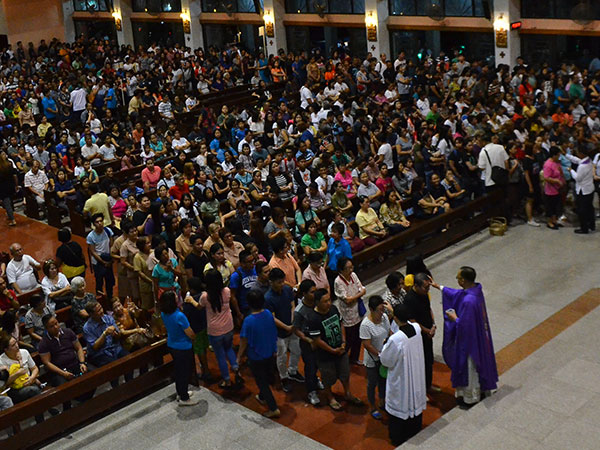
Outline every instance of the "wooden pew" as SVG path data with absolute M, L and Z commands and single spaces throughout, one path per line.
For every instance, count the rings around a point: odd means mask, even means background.
M 43 291 L 41 287 L 39 287 L 35 289 L 34 290 L 23 293 L 24 294 L 17 295 L 17 302 L 18 300 L 20 306 L 24 306 L 28 307 L 29 305 L 30 300 L 33 295 L 43 295 Z
M 16 405 L 0 413 L 0 430 L 11 428 L 15 431 L 14 435 L 0 441 L 0 447 L 6 450 L 39 447 L 52 438 L 57 437 L 93 418 L 101 417 L 111 410 L 169 380 L 173 365 L 173 361 L 164 362 L 164 355 L 168 352 L 165 339 L 152 345 L 132 353 L 120 359 L 77 378 L 57 388 L 47 389 L 39 395 Z M 21 423 L 29 420 L 36 415 L 42 414 L 52 408 L 74 399 L 97 388 L 106 383 L 134 370 L 152 365 L 158 361 L 162 363 L 150 369 L 137 377 L 72 408 L 56 416 L 48 418 L 42 423 L 21 429 Z
M 85 237 L 87 236 L 86 229 L 86 222 L 84 216 L 77 209 L 77 202 L 73 199 L 67 198 L 67 204 L 69 208 L 71 232 L 78 236 Z
M 27 217 L 37 220 L 40 220 L 40 208 L 34 195 L 30 192 L 28 188 L 23 188 L 24 193 L 25 197 L 25 213 Z
M 44 193 L 44 198 L 46 203 L 47 215 L 47 220 L 49 225 L 58 228 L 62 228 L 62 217 L 65 211 L 57 206 L 57 202 L 58 198 L 55 191 L 50 191 L 46 190 Z
M 411 228 L 388 238 L 353 255 L 355 270 L 360 277 L 363 283 L 368 283 L 382 276 L 382 260 L 391 256 L 390 261 L 386 265 L 385 274 L 401 266 L 408 256 L 415 254 L 429 255 L 444 249 L 453 243 L 465 238 L 487 226 L 490 218 L 500 214 L 502 197 L 502 192 L 498 190 L 473 200 L 468 203 L 442 215 L 416 223 L 411 221 Z M 440 232 L 447 224 L 451 225 L 444 233 Z M 415 244 L 410 249 L 404 249 L 409 245 Z

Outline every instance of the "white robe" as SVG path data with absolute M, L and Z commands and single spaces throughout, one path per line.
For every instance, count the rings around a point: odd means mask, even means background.
M 380 361 L 388 370 L 385 405 L 387 412 L 394 416 L 404 420 L 418 416 L 426 407 L 427 402 L 425 380 L 424 354 L 420 328 L 418 324 L 410 323 L 416 330 L 415 336 L 408 338 L 401 330 L 392 335 L 384 346 L 380 354 Z

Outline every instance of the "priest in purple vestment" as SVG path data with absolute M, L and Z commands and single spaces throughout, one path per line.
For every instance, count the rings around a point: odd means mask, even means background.
M 451 370 L 451 383 L 456 390 L 455 394 L 461 405 L 470 406 L 480 401 L 482 392 L 489 393 L 497 388 L 498 376 L 492 337 L 481 284 L 476 282 L 476 272 L 472 267 L 465 266 L 460 268 L 456 278 L 461 289 L 454 289 L 442 286 L 432 281 L 431 286 L 441 290 L 444 314 L 444 332 L 442 348 L 444 359 Z

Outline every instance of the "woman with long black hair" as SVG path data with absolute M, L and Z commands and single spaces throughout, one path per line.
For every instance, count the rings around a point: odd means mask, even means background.
M 229 289 L 223 285 L 223 278 L 217 269 L 209 269 L 204 275 L 205 279 L 206 291 L 202 293 L 199 303 L 189 296 L 184 300 L 197 308 L 206 308 L 207 326 L 209 341 L 214 351 L 219 367 L 222 378 L 219 387 L 225 389 L 233 386 L 230 375 L 228 364 L 234 372 L 236 386 L 244 382 L 240 374 L 236 355 L 233 349 L 233 331 L 234 325 L 230 305 L 231 294 Z

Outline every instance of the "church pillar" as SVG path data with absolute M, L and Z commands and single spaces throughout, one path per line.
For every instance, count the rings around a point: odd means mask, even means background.
M 521 0 L 494 0 L 493 15 L 493 19 L 495 46 L 495 59 L 496 65 L 501 64 L 505 64 L 511 67 L 516 66 L 516 60 L 521 52 L 520 34 L 517 30 L 513 31 L 509 28 L 512 22 L 520 21 Z
M 372 53 L 374 57 L 378 58 L 382 53 L 386 54 L 388 60 L 393 60 L 390 53 L 390 37 L 387 25 L 387 20 L 389 16 L 388 5 L 388 1 L 372 0 L 365 0 L 365 22 L 367 37 L 367 51 Z

